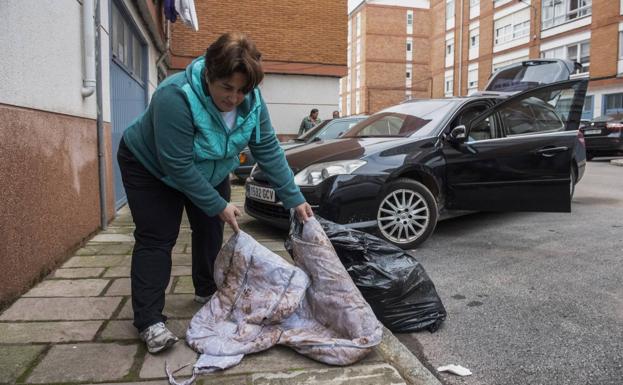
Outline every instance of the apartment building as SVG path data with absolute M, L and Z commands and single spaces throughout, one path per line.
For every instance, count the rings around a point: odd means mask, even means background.
M 582 76 L 589 76 L 590 80 L 583 118 L 587 119 L 623 109 L 623 0 L 458 0 L 395 1 L 353 1 L 349 8 L 347 49 L 348 73 L 340 82 L 341 107 L 344 115 L 371 113 L 411 97 L 437 97 L 466 95 L 484 87 L 492 73 L 500 67 L 531 58 L 564 58 L 574 60 L 582 64 Z
M 195 1 L 200 30 L 195 32 L 177 23 L 171 25 L 171 45 L 170 68 L 172 72 L 181 70 L 196 57 L 204 54 L 207 46 L 223 33 L 231 31 L 241 31 L 247 33 L 256 43 L 261 52 L 266 76 L 260 88 L 270 112 L 273 125 L 281 138 L 296 136 L 302 117 L 309 115 L 311 108 L 318 108 L 321 119 L 331 118 L 333 111 L 338 109 L 339 79 L 346 74 L 346 44 L 347 0 L 328 0 L 308 1 L 304 0 L 276 1 L 225 2 L 214 0 Z
M 430 39 L 431 17 L 430 4 L 428 0 L 362 0 L 349 2 L 349 11 L 347 31 L 347 60 L 348 66 L 347 75 L 340 80 L 340 111 L 342 116 L 371 113 L 413 97 L 430 97 L 432 88 L 431 67 L 431 43 Z
M 432 37 L 437 65 L 443 55 L 443 68 L 433 64 L 433 97 L 465 95 L 485 86 L 490 74 L 502 66 L 533 58 L 561 58 L 574 60 L 582 64 L 581 74 L 590 78 L 583 116 L 587 119 L 623 109 L 623 0 L 492 0 L 432 0 L 431 5 L 434 14 L 445 15 L 439 18 L 438 23 L 444 22 L 444 32 L 436 31 Z

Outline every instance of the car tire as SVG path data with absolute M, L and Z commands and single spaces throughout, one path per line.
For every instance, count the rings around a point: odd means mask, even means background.
M 571 166 L 570 171 L 570 199 L 573 199 L 575 188 L 576 183 L 577 185 L 577 172 L 575 167 L 573 166 Z
M 403 249 L 415 248 L 429 238 L 435 228 L 438 217 L 438 208 L 435 198 L 429 189 L 422 184 L 410 179 L 402 178 L 394 181 L 388 186 L 377 207 L 377 233 L 385 240 Z

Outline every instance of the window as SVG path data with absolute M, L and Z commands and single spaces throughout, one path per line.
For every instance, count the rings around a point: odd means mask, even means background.
M 137 80 L 141 83 L 146 69 L 143 56 L 144 46 L 138 38 L 136 33 L 115 4 L 113 2 L 112 11 L 112 39 L 111 39 L 113 59 L 118 64 Z
M 502 18 L 494 22 L 494 36 L 495 40 L 493 44 L 498 45 L 506 43 L 528 36 L 530 32 L 530 18 L 529 7 L 522 10 Z
M 356 62 L 360 62 L 361 60 L 361 40 L 359 37 L 356 41 Z
M 509 60 L 504 61 L 496 63 L 493 63 L 492 67 L 492 71 L 494 72 L 500 68 L 512 64 L 526 60 L 530 59 L 529 58 L 528 56 L 523 56 L 525 57 L 520 57 L 515 59 Z
M 358 13 L 356 16 L 356 35 L 357 37 L 361 36 L 361 13 Z
M 412 50 L 411 43 L 412 42 L 407 42 L 406 45 L 406 51 L 409 52 Z
M 347 29 L 347 42 L 350 43 L 352 39 L 352 18 L 348 20 Z
M 355 88 L 358 89 L 361 87 L 361 76 L 360 65 L 357 65 L 355 68 Z
M 586 73 L 589 72 L 590 64 L 590 41 L 585 41 L 565 46 L 559 47 L 544 51 L 541 53 L 541 57 L 546 58 L 568 59 L 571 60 L 576 61 L 582 65 L 582 73 Z
M 480 14 L 480 0 L 470 0 L 469 5 L 469 18 L 471 19 L 479 16 Z
M 445 96 L 452 96 L 453 94 L 453 76 L 451 75 L 445 77 L 445 88 L 444 93 L 445 91 Z
M 469 4 L 471 8 L 473 6 L 479 5 L 480 1 L 481 0 L 470 0 Z
M 469 49 L 476 48 L 479 46 L 479 28 L 477 28 L 475 29 L 470 31 L 469 34 Z
M 455 14 L 454 16 L 455 10 L 455 5 L 454 0 L 446 0 L 446 29 L 449 29 L 454 28 L 454 22 Z
M 349 92 L 346 97 L 346 115 L 349 116 L 351 115 L 351 95 Z
M 586 16 L 591 15 L 592 9 L 592 0 L 543 0 L 542 5 L 542 28 L 544 29 L 552 27 Z
M 355 109 L 355 113 L 358 114 L 361 112 L 361 104 L 360 91 L 356 91 L 356 100 L 355 105 L 356 103 Z
M 411 72 L 407 71 L 406 74 L 406 79 L 411 79 Z
M 446 39 L 445 63 L 445 67 L 449 67 L 454 65 L 454 38 Z
M 532 93 L 518 99 L 514 100 L 503 107 L 499 110 L 500 116 L 500 121 L 504 123 L 506 134 L 510 136 L 546 132 L 565 131 L 567 120 L 574 108 L 573 102 L 576 94 L 576 87 L 569 87 L 563 88 L 548 89 Z
M 581 119 L 584 120 L 591 120 L 593 117 L 593 108 L 594 96 L 592 95 L 587 95 L 584 102 Z
M 413 38 L 409 37 L 408 37 L 406 41 L 406 60 L 408 61 L 412 61 L 413 59 Z
M 468 71 L 468 92 L 472 91 L 476 91 L 478 87 L 478 68 L 476 68 Z
M 620 60 L 623 59 L 623 31 L 620 31 L 619 33 L 619 37 L 618 52 L 619 50 L 618 56 Z
M 618 113 L 623 113 L 623 93 L 619 93 L 617 94 L 610 94 L 604 96 L 604 111 L 605 115 L 610 115 Z

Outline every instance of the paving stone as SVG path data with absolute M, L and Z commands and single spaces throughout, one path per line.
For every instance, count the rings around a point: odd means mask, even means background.
M 105 341 L 114 340 L 139 340 L 138 334 L 136 329 L 133 325 L 131 320 L 110 320 L 104 329 L 101 334 L 101 339 Z
M 28 378 L 28 382 L 36 383 L 94 381 L 99 382 L 103 381 L 120 380 L 129 373 L 137 350 L 137 345 L 122 345 L 114 343 L 89 343 L 87 344 L 54 345 L 43 359 L 35 368 Z
M 92 297 L 100 295 L 109 282 L 107 279 L 75 279 L 71 280 L 45 280 L 23 295 L 23 297 Z
M 86 298 L 20 298 L 0 316 L 0 321 L 33 320 L 31 321 L 44 320 L 88 320 L 109 319 L 114 311 L 119 305 L 121 301 L 121 297 L 88 297 Z
M 203 305 L 198 303 L 193 300 L 194 295 L 184 294 L 172 294 L 166 296 L 165 303 L 164 314 L 170 317 L 177 318 L 191 318 L 201 307 Z
M 106 290 L 105 296 L 127 296 L 131 295 L 131 289 L 130 278 L 119 278 L 114 280 L 110 287 Z
M 175 253 L 184 253 L 188 252 L 186 251 L 187 247 L 190 247 L 189 243 L 185 243 L 185 242 L 180 243 L 178 242 L 174 247 L 172 252 Z
M 27 369 L 31 364 L 41 353 L 45 348 L 45 346 L 0 346 L 0 383 L 15 383 L 17 378 L 19 378 Z
M 192 264 L 192 258 L 191 254 L 173 254 L 172 259 L 173 266 L 180 265 L 187 266 L 191 266 Z
M 81 248 L 76 251 L 75 255 L 80 255 L 78 256 L 85 255 L 95 255 L 105 246 L 103 245 L 90 245 Z
M 172 371 L 177 369 L 188 363 L 194 363 L 198 357 L 198 354 L 185 344 L 184 341 L 180 341 L 171 348 L 163 352 L 156 355 L 146 354 L 139 376 L 141 378 L 156 378 L 165 377 L 165 360 Z M 190 365 L 176 373 L 176 376 L 190 376 L 192 373 L 192 365 Z
M 76 321 L 74 322 L 38 322 L 0 323 L 0 343 L 46 343 L 50 342 L 54 343 L 63 342 L 91 341 L 104 321 Z
M 293 371 L 278 373 L 256 373 L 251 375 L 251 384 L 256 385 L 283 385 L 298 384 L 302 385 L 306 384 L 313 385 L 348 385 L 352 384 L 363 385 L 377 385 L 379 384 L 390 385 L 406 384 L 393 366 L 385 364 L 378 364 L 376 365 L 358 365 L 346 367 L 328 367 L 324 369 Z
M 183 277 L 178 277 L 177 282 L 174 289 L 174 293 L 177 294 L 194 294 L 194 287 L 192 281 L 192 277 L 188 276 L 181 276 Z
M 249 375 L 236 375 L 232 376 L 228 375 L 224 375 L 219 373 L 219 374 L 208 375 L 204 376 L 200 376 L 197 378 L 202 379 L 202 385 L 244 385 L 249 384 L 251 380 Z
M 103 243 L 110 242 L 118 243 L 123 242 L 133 243 L 135 238 L 131 235 L 123 234 L 110 234 L 100 233 L 92 238 L 89 242 L 99 242 Z
M 106 245 L 99 250 L 97 254 L 100 255 L 120 255 L 118 254 L 125 255 L 129 255 L 132 253 L 133 245 L 125 243 L 121 244 L 112 244 Z
M 104 274 L 103 277 L 130 277 L 131 266 L 114 266 L 113 267 L 109 267 Z
M 63 268 L 82 267 L 108 267 L 120 265 L 127 259 L 126 256 L 120 255 L 107 256 L 101 255 L 96 256 L 75 256 L 70 259 L 62 266 Z
M 91 268 L 66 268 L 68 269 L 61 268 L 56 270 L 51 276 L 51 278 L 80 278 L 99 277 L 101 273 L 106 269 L 104 268 L 95 267 Z
M 119 319 L 133 319 L 133 312 L 131 303 L 131 299 L 128 299 L 117 316 L 116 318 Z
M 277 372 L 295 369 L 323 369 L 328 367 L 326 365 L 308 358 L 300 354 L 289 348 L 281 346 L 276 346 L 268 350 L 245 356 L 240 364 L 227 370 L 229 374 L 233 374 L 248 373 L 252 373 L 260 371 L 271 372 Z
M 115 221 L 115 225 L 113 226 L 109 226 L 106 230 L 101 232 L 101 233 L 106 234 L 129 234 L 129 235 L 133 234 L 134 230 L 135 229 L 133 225 L 126 225 L 126 223 L 120 223 L 122 222 L 117 223 L 116 219 Z
M 155 380 L 153 381 L 145 381 L 133 382 L 117 383 L 119 382 L 111 383 L 100 383 L 97 385 L 169 385 L 169 382 L 166 380 Z M 238 385 L 245 385 L 247 384 L 243 382 L 239 382 L 235 384 Z M 202 385 L 206 385 L 205 381 Z

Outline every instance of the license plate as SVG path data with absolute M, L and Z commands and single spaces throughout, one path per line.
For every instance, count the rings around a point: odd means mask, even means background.
M 586 135 L 596 135 L 601 133 L 601 129 L 594 129 L 592 130 L 585 130 L 584 133 Z
M 247 193 L 249 197 L 260 200 L 270 202 L 275 202 L 275 191 L 271 188 L 256 186 L 249 183 Z

